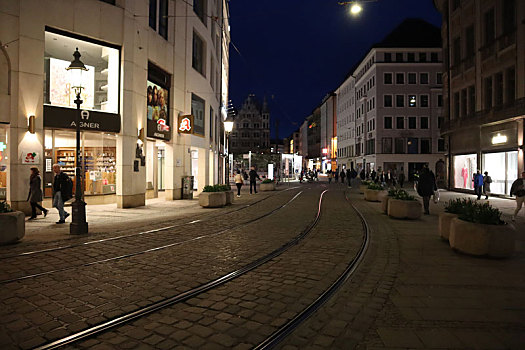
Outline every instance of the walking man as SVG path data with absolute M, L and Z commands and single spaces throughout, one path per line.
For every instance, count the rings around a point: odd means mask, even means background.
M 345 183 L 345 178 L 346 174 L 344 169 L 342 169 L 340 175 L 341 179 L 341 183 L 345 184 L 343 183 Z
M 482 194 L 483 184 L 483 176 L 478 169 L 475 175 L 474 173 L 474 178 L 473 178 L 475 194 L 477 195 L 477 200 L 480 200 Z
M 61 168 L 59 164 L 53 164 L 53 171 L 55 174 L 53 184 L 53 206 L 58 210 L 59 214 L 59 221 L 56 222 L 56 224 L 61 224 L 65 223 L 65 220 L 70 214 L 64 210 L 64 202 L 65 202 L 73 197 L 69 190 L 68 181 L 70 181 L 68 175 L 61 171 Z
M 404 188 L 403 187 L 405 180 L 405 175 L 403 169 L 403 167 L 401 167 L 401 169 L 399 173 L 398 177 L 400 188 Z
M 486 196 L 485 199 L 488 199 L 489 194 L 491 190 L 490 189 L 490 185 L 492 182 L 492 180 L 487 171 L 485 171 L 484 174 L 485 175 L 483 178 L 483 194 Z
M 516 196 L 516 208 L 513 215 L 512 219 L 514 222 L 525 201 L 525 171 L 521 173 L 521 177 L 514 181 L 511 187 L 510 194 L 511 196 L 514 195 Z
M 424 215 L 429 215 L 429 206 L 430 198 L 434 193 L 437 189 L 437 187 L 434 174 L 429 170 L 427 166 L 424 166 L 421 171 L 418 182 L 417 187 L 417 191 L 419 195 L 423 198 L 424 210 Z
M 257 193 L 256 186 L 256 179 L 259 179 L 260 181 L 260 178 L 256 171 L 254 166 L 252 166 L 250 172 L 249 171 L 250 187 L 250 194 L 252 194 L 252 187 L 253 185 L 253 190 L 255 194 Z

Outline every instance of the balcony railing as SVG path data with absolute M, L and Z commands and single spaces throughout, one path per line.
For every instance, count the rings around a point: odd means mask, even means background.
M 498 46 L 498 50 L 500 51 L 516 43 L 516 30 L 512 31 L 507 33 L 500 36 L 497 40 Z

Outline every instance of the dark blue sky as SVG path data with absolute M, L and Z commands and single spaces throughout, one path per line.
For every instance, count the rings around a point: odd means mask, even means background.
M 363 3 L 363 11 L 357 19 L 349 14 L 349 7 L 338 5 L 338 0 L 229 0 L 232 45 L 230 49 L 230 98 L 235 106 L 239 107 L 249 93 L 254 93 L 260 100 L 265 94 L 270 102 L 272 125 L 272 137 L 276 137 L 274 123 L 277 117 L 280 121 L 279 138 L 288 137 L 302 122 L 321 101 L 326 94 L 337 88 L 351 68 L 365 55 L 373 44 L 380 41 L 391 31 L 406 18 L 421 18 L 437 26 L 441 26 L 441 18 L 434 6 L 432 0 L 381 0 Z

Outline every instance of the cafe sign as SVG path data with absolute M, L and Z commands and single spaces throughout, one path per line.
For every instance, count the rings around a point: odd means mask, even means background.
M 178 125 L 177 129 L 179 133 L 184 134 L 193 134 L 194 126 L 193 124 L 194 120 L 194 116 L 192 115 L 180 115 L 178 119 Z

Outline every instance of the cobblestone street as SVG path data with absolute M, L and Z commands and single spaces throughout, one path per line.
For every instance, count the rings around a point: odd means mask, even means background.
M 381 213 L 380 203 L 365 202 L 361 194 L 338 183 L 282 185 L 277 192 L 265 192 L 250 196 L 245 193 L 230 207 L 212 210 L 199 209 L 193 201 L 177 202 L 188 204 L 150 218 L 144 217 L 112 224 L 110 210 L 98 224 L 92 216 L 94 231 L 87 237 L 69 236 L 41 222 L 28 227 L 27 239 L 20 244 L 1 247 L 0 296 L 0 345 L 1 349 L 34 348 L 153 305 L 159 305 L 170 298 L 181 297 L 178 301 L 66 346 L 70 348 L 110 349 L 252 349 L 281 329 L 324 293 L 358 256 L 366 235 L 360 213 L 368 226 L 370 238 L 363 260 L 333 296 L 278 344 L 280 349 L 523 349 L 525 338 L 525 230 L 519 229 L 515 255 L 508 259 L 476 258 L 454 252 L 437 234 L 437 220 L 445 200 L 462 195 L 443 191 L 441 203 L 431 205 L 431 214 L 415 221 L 394 220 Z M 501 208 L 506 220 L 515 202 L 505 199 L 491 199 L 491 203 Z M 184 298 L 185 293 L 222 278 L 229 278 L 218 285 Z M 152 212 L 157 204 L 154 200 L 151 205 L 134 211 Z M 521 229 L 525 221 L 522 215 L 514 224 Z M 261 260 L 261 264 L 244 271 L 244 267 Z

